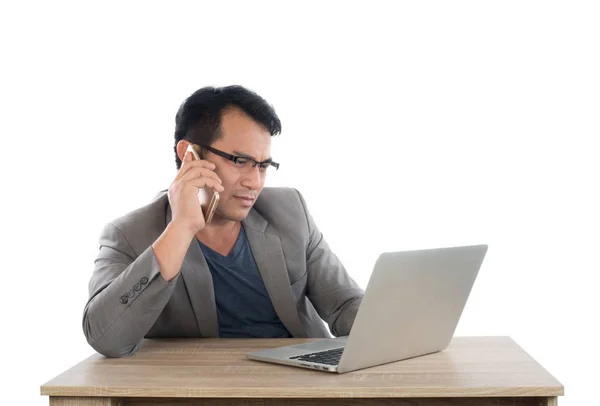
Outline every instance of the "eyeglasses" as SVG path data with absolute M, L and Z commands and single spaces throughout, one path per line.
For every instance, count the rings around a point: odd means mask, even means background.
M 237 169 L 243 172 L 250 172 L 250 170 L 258 166 L 261 173 L 266 173 L 268 168 L 273 167 L 277 170 L 280 164 L 275 162 L 270 159 L 263 161 L 257 161 L 249 157 L 245 157 L 233 155 L 229 154 L 225 152 L 209 146 L 204 144 L 198 143 L 197 145 L 207 150 L 232 162 Z

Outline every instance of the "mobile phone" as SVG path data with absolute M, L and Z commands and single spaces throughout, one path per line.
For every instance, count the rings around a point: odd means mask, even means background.
M 215 190 L 209 187 L 205 187 L 199 191 L 198 196 L 201 205 L 205 204 L 207 199 L 207 193 L 211 193 L 209 192 L 212 191 L 212 196 L 204 213 L 205 219 L 205 223 L 210 223 L 216 210 L 220 198 L 219 193 Z M 187 151 L 191 152 L 195 160 L 200 160 L 200 157 L 193 144 L 188 144 Z

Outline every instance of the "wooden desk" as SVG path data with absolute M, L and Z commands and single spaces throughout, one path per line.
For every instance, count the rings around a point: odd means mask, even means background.
M 122 406 L 159 405 L 187 406 L 194 405 L 357 405 L 370 404 L 393 405 L 493 405 L 498 406 L 557 405 L 557 396 L 563 395 L 563 386 L 513 341 L 507 337 L 460 337 L 454 339 L 450 347 L 443 352 L 344 374 L 336 374 L 254 361 L 244 358 L 247 351 L 311 341 L 306 339 L 194 339 L 146 340 L 137 354 L 129 358 L 110 359 L 94 355 L 40 387 L 42 395 L 50 396 L 50 405 Z

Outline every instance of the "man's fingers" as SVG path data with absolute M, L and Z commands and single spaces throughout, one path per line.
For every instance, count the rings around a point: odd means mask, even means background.
M 213 179 L 219 183 L 222 183 L 220 179 L 215 172 L 211 170 L 204 167 L 195 167 L 197 168 L 192 168 L 185 173 L 180 179 L 184 181 L 190 180 L 194 178 L 204 177 Z
M 190 184 L 200 189 L 207 186 L 212 188 L 219 192 L 223 192 L 224 190 L 223 186 L 217 181 L 214 179 L 206 177 L 203 177 L 199 178 L 195 178 L 187 182 Z
M 187 152 L 185 157 L 184 155 L 184 160 L 187 159 L 187 161 L 184 161 L 175 179 L 176 180 L 182 179 L 185 174 L 189 171 L 195 168 L 203 168 L 207 169 L 211 171 L 215 169 L 216 167 L 214 164 L 204 160 L 192 160 L 191 153 Z

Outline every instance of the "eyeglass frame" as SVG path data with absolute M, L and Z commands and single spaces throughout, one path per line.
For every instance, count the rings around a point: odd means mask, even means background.
M 196 145 L 205 149 L 234 163 L 237 163 L 238 159 L 243 159 L 254 162 L 252 168 L 256 168 L 257 165 L 260 168 L 262 168 L 262 165 L 267 163 L 274 167 L 278 170 L 280 164 L 276 162 L 275 163 L 272 159 L 268 159 L 264 161 L 257 161 L 252 158 L 245 156 L 239 156 L 230 154 L 207 145 L 202 143 L 195 143 L 197 144 L 192 143 L 192 145 Z M 263 168 L 266 170 L 268 167 Z

